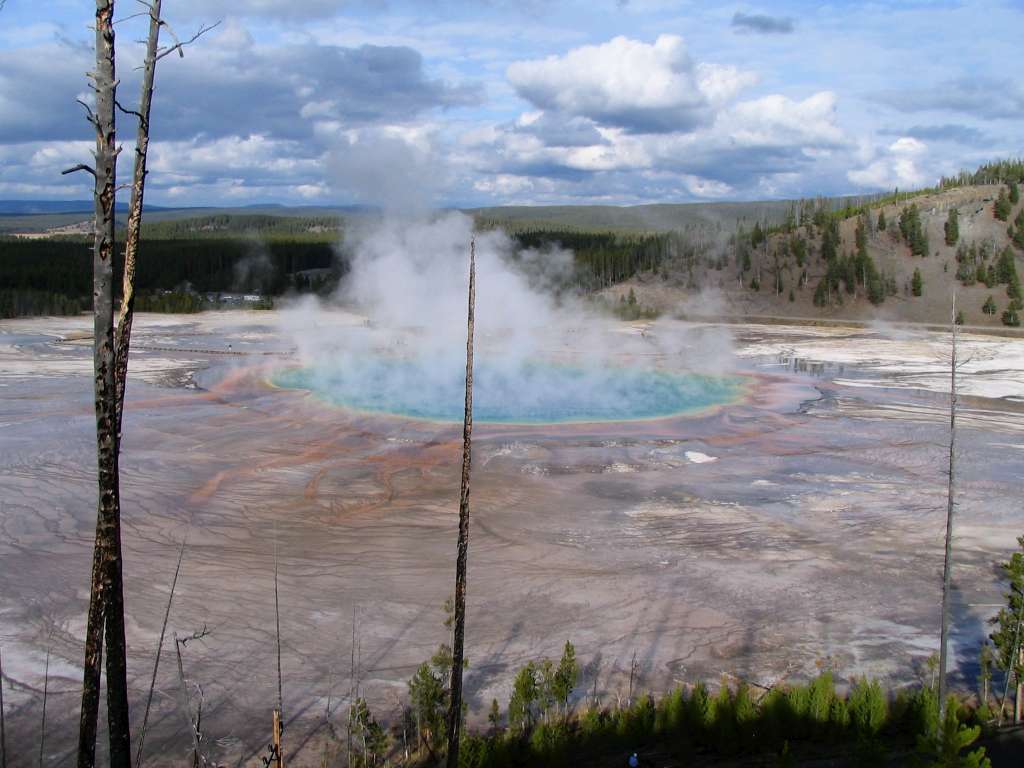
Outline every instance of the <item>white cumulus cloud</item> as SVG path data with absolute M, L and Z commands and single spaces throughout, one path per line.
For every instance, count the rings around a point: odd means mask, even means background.
M 695 63 L 687 51 L 684 40 L 676 35 L 661 35 L 651 44 L 621 36 L 599 45 L 587 45 L 570 50 L 564 55 L 513 63 L 507 70 L 508 79 L 519 94 L 541 109 L 588 118 L 603 125 L 621 128 L 634 133 L 655 133 L 692 130 L 711 121 L 716 107 L 735 96 L 740 90 L 756 81 L 755 76 L 730 67 Z
M 877 189 L 908 188 L 923 186 L 926 182 L 927 178 L 920 165 L 925 159 L 928 152 L 927 145 L 915 138 L 905 136 L 899 138 L 887 147 L 879 151 L 875 159 L 862 168 L 850 171 L 847 175 L 850 181 L 862 187 Z

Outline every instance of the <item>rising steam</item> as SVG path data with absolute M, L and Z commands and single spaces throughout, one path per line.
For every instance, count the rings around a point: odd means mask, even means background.
M 732 369 L 731 342 L 726 334 L 663 321 L 653 333 L 615 321 L 589 306 L 585 298 L 554 293 L 550 286 L 563 284 L 573 268 L 572 253 L 562 250 L 522 251 L 501 231 L 477 232 L 477 399 L 483 419 L 536 421 L 660 416 L 730 399 L 736 392 L 735 381 L 716 379 L 684 379 L 674 374 L 687 369 L 704 374 L 722 374 Z M 417 217 L 391 216 L 365 223 L 347 233 L 344 246 L 352 267 L 329 306 L 307 298 L 283 313 L 282 321 L 294 337 L 304 372 L 287 376 L 281 383 L 307 387 L 341 403 L 368 410 L 392 410 L 428 418 L 460 417 L 464 366 L 469 243 L 474 231 L 472 218 L 457 212 Z M 367 320 L 339 324 L 335 307 L 354 311 Z

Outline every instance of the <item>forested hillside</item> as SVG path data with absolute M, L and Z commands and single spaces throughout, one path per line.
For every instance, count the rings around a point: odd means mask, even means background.
M 873 197 L 683 206 L 482 209 L 475 212 L 480 229 L 505 229 L 520 250 L 566 249 L 574 254 L 571 271 L 543 277 L 546 288 L 602 296 L 625 318 L 665 313 L 707 317 L 777 316 L 790 318 L 881 319 L 932 323 L 948 321 L 950 296 L 956 288 L 963 323 L 1018 327 L 1022 310 L 1019 280 L 1024 254 L 1024 161 L 1001 161 L 941 181 L 937 188 Z M 167 311 L 202 308 L 202 303 L 186 296 L 244 290 L 272 298 L 291 292 L 331 293 L 348 268 L 342 239 L 348 219 L 330 212 L 294 211 L 290 214 L 215 211 L 183 218 L 177 215 L 144 224 L 138 287 L 142 307 Z M 0 238 L 0 316 L 75 313 L 89 307 L 91 286 L 90 245 L 83 237 Z M 523 259 L 523 269 L 543 270 L 543 261 Z M 348 215 L 377 215 L 349 210 Z M 160 299 L 170 290 L 179 295 Z
M 248 238 L 203 238 L 145 240 L 141 265 L 137 272 L 136 289 L 140 295 L 140 309 L 179 311 L 199 308 L 194 301 L 159 302 L 155 297 L 165 291 L 173 291 L 181 295 L 233 291 L 251 292 L 274 297 L 288 290 L 316 290 L 326 284 L 335 283 L 345 269 L 345 262 L 337 256 L 332 242 L 270 239 L 265 242 Z M 72 314 L 91 307 L 92 265 L 91 243 L 81 239 L 31 239 L 7 238 L 0 241 L 0 317 L 47 314 Z M 115 284 L 120 286 L 120 263 L 115 263 Z
M 1024 177 L 1024 161 L 1001 162 L 943 181 L 936 189 L 896 194 L 832 212 L 810 200 L 794 204 L 781 225 L 759 222 L 734 234 L 725 242 L 698 250 L 696 258 L 667 258 L 659 272 L 639 273 L 634 279 L 604 291 L 611 299 L 623 303 L 631 292 L 638 306 L 696 316 L 762 316 L 948 323 L 951 294 L 958 293 L 958 320 L 971 325 L 1020 326 L 1021 307 L 1020 275 L 1024 256 L 1024 204 L 1020 200 Z

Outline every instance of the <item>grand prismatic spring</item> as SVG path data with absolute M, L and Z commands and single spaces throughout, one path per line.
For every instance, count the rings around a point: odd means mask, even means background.
M 604 366 L 580 367 L 532 360 L 507 366 L 483 359 L 477 362 L 474 372 L 477 394 L 474 404 L 474 419 L 481 423 L 542 424 L 606 422 L 664 418 L 695 412 L 734 401 L 743 391 L 742 378 Z M 278 386 L 307 389 L 328 402 L 361 411 L 383 413 L 444 422 L 461 422 L 464 374 L 456 368 L 434 377 L 425 376 L 421 366 L 408 360 L 384 357 L 348 359 L 344 365 L 322 365 L 285 371 L 273 379 Z

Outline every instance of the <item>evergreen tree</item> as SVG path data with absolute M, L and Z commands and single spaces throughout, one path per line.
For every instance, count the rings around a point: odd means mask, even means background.
M 1012 205 L 1016 205 L 1020 199 L 1019 187 L 1016 181 L 1010 181 L 1009 186 L 1009 193 L 1008 197 L 1009 201 Z
M 422 663 L 407 684 L 410 696 L 412 709 L 419 730 L 418 739 L 432 751 L 438 750 L 445 742 L 448 711 L 450 706 L 450 680 L 453 662 L 451 646 L 442 643 L 428 662 Z M 450 597 L 444 604 L 445 618 L 444 625 L 449 631 L 452 627 L 454 620 L 454 600 Z M 464 665 L 468 667 L 468 661 L 464 661 Z
M 958 215 L 958 210 L 952 207 L 949 212 L 947 220 L 944 226 L 945 238 L 946 245 L 951 246 L 955 246 L 959 238 Z
M 887 227 L 887 223 L 884 211 L 884 209 L 880 209 L 879 211 L 877 223 L 877 229 L 880 231 L 886 231 Z
M 984 313 L 990 315 L 995 315 L 997 311 L 997 307 L 992 295 L 989 295 L 987 299 L 982 308 Z
M 1024 207 L 1018 213 L 1014 220 L 1013 224 L 1008 229 L 1008 235 L 1018 249 L 1024 250 Z
M 855 234 L 855 242 L 858 255 L 867 255 L 867 217 L 862 215 L 858 219 Z
M 361 742 L 361 754 L 353 753 L 349 758 L 349 764 L 354 767 L 365 768 L 379 765 L 381 760 L 386 756 L 389 739 L 388 732 L 374 718 L 365 700 L 361 698 L 357 698 L 354 704 L 350 707 L 349 716 L 353 735 Z
M 823 230 L 821 252 L 822 257 L 826 262 L 830 262 L 837 258 L 840 241 L 840 237 L 838 221 L 835 217 L 830 217 L 826 222 Z
M 563 653 L 553 677 L 552 692 L 555 700 L 565 711 L 568 706 L 569 699 L 578 681 L 579 675 L 579 668 L 575 655 L 575 649 L 571 642 L 567 641 L 563 649 Z
M 798 268 L 803 269 L 806 261 L 807 253 L 807 242 L 801 237 L 794 237 L 790 244 L 790 248 L 795 257 Z
M 1000 284 L 1009 284 L 1018 281 L 1013 251 L 1007 246 L 1000 254 L 995 266 L 995 273 L 996 281 Z
M 919 209 L 916 204 L 911 204 L 908 208 L 904 208 L 899 219 L 899 226 L 901 234 L 909 246 L 912 254 L 918 256 L 927 256 L 929 249 L 928 238 L 921 221 Z
M 501 714 L 499 705 L 496 698 L 492 698 L 490 709 L 488 715 L 488 722 L 490 726 L 492 736 L 496 736 L 499 733 L 501 725 Z
M 1009 583 L 1009 590 L 1005 595 L 1007 603 L 991 621 L 995 628 L 990 636 L 995 648 L 995 659 L 996 665 L 1014 678 L 1019 686 L 1024 677 L 1024 664 L 1020 652 L 1024 631 L 1021 627 L 1024 614 L 1024 535 L 1017 539 L 1020 549 L 1011 556 L 1010 560 L 1001 564 L 1004 575 Z M 1019 325 L 1019 320 L 1014 325 Z
M 919 297 L 922 295 L 923 287 L 923 279 L 919 269 L 915 268 L 912 278 L 911 285 L 912 293 L 915 297 Z
M 524 732 L 532 726 L 535 716 L 535 706 L 540 694 L 536 664 L 531 660 L 520 671 L 515 678 L 512 695 L 510 699 L 508 710 L 509 716 L 509 724 L 511 728 Z
M 444 678 L 451 670 L 442 668 L 432 667 L 431 663 L 423 662 L 408 683 L 411 705 L 419 732 L 418 739 L 431 749 L 437 749 L 444 741 L 448 701 L 447 685 Z
M 751 243 L 752 247 L 756 248 L 761 244 L 767 240 L 767 234 L 762 228 L 759 222 L 755 222 L 755 224 L 751 234 Z
M 985 755 L 985 749 L 980 747 L 965 755 L 960 754 L 978 739 L 981 733 L 981 726 L 968 727 L 960 724 L 957 713 L 960 704 L 951 695 L 946 706 L 945 717 L 937 735 L 918 736 L 918 752 L 930 759 L 922 764 L 929 768 L 991 768 L 991 763 Z
M 994 214 L 995 218 L 1001 221 L 1006 221 L 1013 207 L 1005 189 L 1001 189 L 994 206 Z

